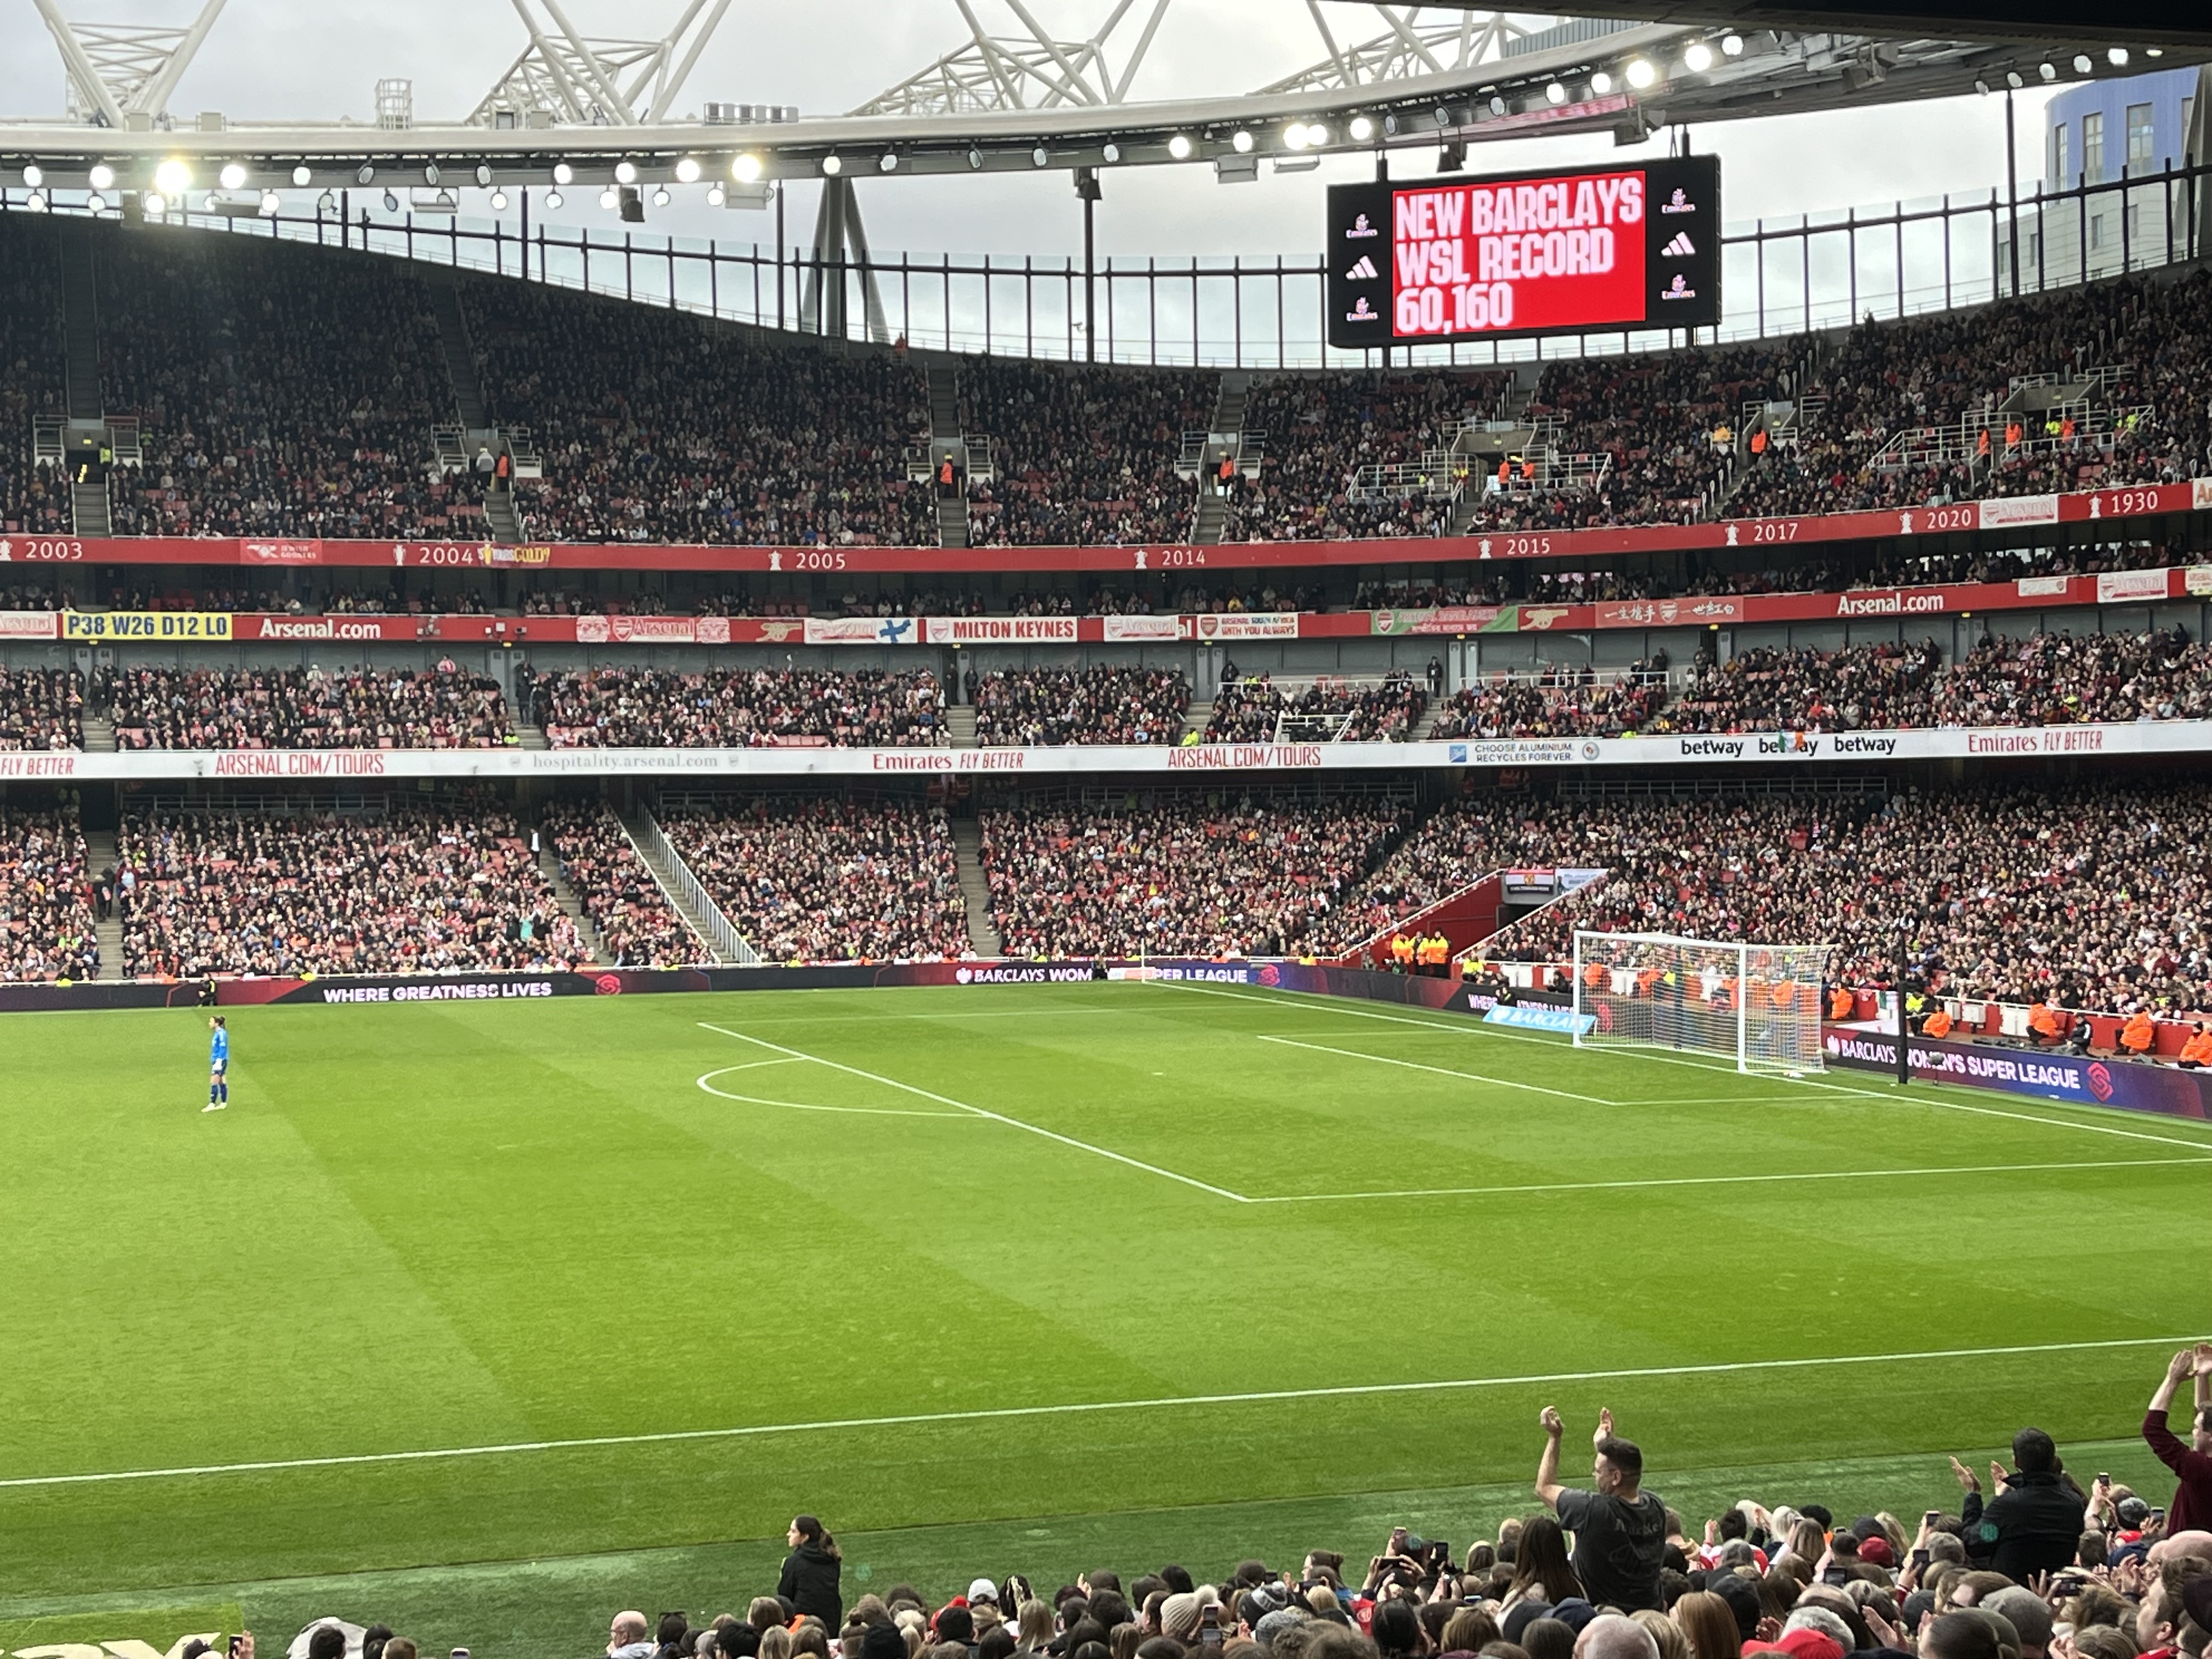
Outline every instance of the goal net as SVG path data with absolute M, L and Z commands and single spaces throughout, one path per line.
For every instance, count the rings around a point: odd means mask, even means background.
M 1824 1069 L 1820 1014 L 1823 974 L 1830 947 L 1709 941 L 1667 934 L 1578 932 L 1574 934 L 1573 1004 L 1577 1046 L 1649 1046 L 1705 1053 L 1732 1060 L 1741 1072 L 1802 1072 Z

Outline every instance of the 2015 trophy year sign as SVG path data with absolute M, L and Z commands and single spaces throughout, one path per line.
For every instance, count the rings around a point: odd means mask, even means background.
M 1342 349 L 1588 331 L 1709 326 L 1720 319 L 1720 174 L 1717 156 L 1669 158 L 1620 167 L 1335 185 L 1328 189 L 1328 343 Z

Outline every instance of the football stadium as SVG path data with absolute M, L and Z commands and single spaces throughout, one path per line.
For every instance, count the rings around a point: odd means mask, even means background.
M 1375 0 L 818 0 L 818 4 L 6 0 L 0 41 L 0 1659 L 2209 1659 L 2212 1522 L 2212 15 L 2190 6 L 1604 3 L 1541 15 Z

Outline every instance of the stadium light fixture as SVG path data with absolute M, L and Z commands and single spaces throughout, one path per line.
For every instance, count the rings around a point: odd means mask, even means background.
M 1489 100 L 1487 107 L 1493 117 L 1503 117 L 1507 112 L 1506 100 L 1501 95 L 1495 94 Z
M 2073 68 L 2077 74 L 2087 76 L 2093 72 L 2094 64 L 2090 58 L 2086 53 L 2076 55 L 2073 60 Z
M 356 183 L 365 187 L 372 182 L 375 175 L 375 170 L 373 164 L 364 162 L 357 170 L 356 175 Z
M 1383 131 L 1388 137 L 1395 137 L 1399 133 L 1400 125 L 1396 114 L 1385 114 L 1383 120 Z
M 616 186 L 610 185 L 603 189 L 599 197 L 599 205 L 604 210 L 614 210 L 618 206 L 620 198 L 618 191 Z
M 295 167 L 291 171 L 291 182 L 295 187 L 305 188 L 309 186 L 313 179 L 312 171 L 306 164 L 302 163 Z
M 204 195 L 202 205 L 204 212 L 213 213 L 217 210 L 219 204 L 218 198 L 215 192 L 210 191 Z
M 825 176 L 836 177 L 842 173 L 843 165 L 841 158 L 833 153 L 823 157 L 820 164 L 820 170 Z
M 21 173 L 22 181 L 27 186 L 34 190 L 43 184 L 43 172 L 35 163 L 24 166 Z
M 895 172 L 900 164 L 896 153 L 887 151 L 879 158 L 878 164 L 879 171 L 885 173 Z
M 475 181 L 479 187 L 489 187 L 493 182 L 492 171 L 489 164 L 480 163 L 474 170 Z
M 971 147 L 967 154 L 968 163 L 971 170 L 981 170 L 984 164 L 984 158 L 980 149 Z
M 544 200 L 548 210 L 557 211 L 563 206 L 564 198 L 561 191 L 556 188 L 549 191 Z
M 2046 59 L 2039 64 L 2038 71 L 2040 77 L 2045 83 L 2057 80 L 2058 72 L 2057 66 Z
M 40 213 L 46 211 L 47 203 L 45 194 L 38 190 L 32 190 L 26 201 L 26 208 L 28 212 Z
M 1626 79 L 1632 87 L 1639 90 L 1650 88 L 1657 78 L 1656 70 L 1648 60 L 1640 58 L 1631 61 L 1626 69 Z
M 614 177 L 617 184 L 625 186 L 634 185 L 638 176 L 636 166 L 627 159 L 617 163 L 614 171 Z
M 1111 141 L 1103 145 L 1102 151 L 1102 158 L 1108 164 L 1117 164 L 1121 160 L 1121 152 L 1118 144 Z
M 2158 46 L 2149 46 L 2145 49 L 2146 56 L 2154 59 L 2161 58 L 2164 55 L 2164 48 Z
M 671 202 L 671 194 L 665 185 L 656 186 L 652 198 L 653 204 L 656 207 L 666 207 Z
M 1347 126 L 1349 136 L 1355 143 L 1364 143 L 1370 139 L 1375 133 L 1375 125 L 1372 118 L 1364 114 L 1356 114 L 1351 118 Z
M 163 196 L 157 191 L 149 191 L 142 197 L 143 211 L 148 216 L 161 216 L 166 213 L 167 204 Z M 91 199 L 96 202 L 99 198 L 96 193 Z
M 105 163 L 97 163 L 89 170 L 88 183 L 94 190 L 103 191 L 112 187 L 115 181 L 115 175 L 112 167 Z
M 573 182 L 574 174 L 572 166 L 564 161 L 556 164 L 552 169 L 552 179 L 555 185 L 566 185 Z
M 98 192 L 92 192 L 87 198 L 87 210 L 94 215 L 104 211 L 106 204 L 102 195 Z M 157 205 L 155 210 L 158 210 L 159 197 L 152 198 Z
M 2130 61 L 2129 49 L 2124 46 L 2116 45 L 2109 48 L 2106 54 L 2108 64 L 2116 68 L 2125 67 Z
M 1033 148 L 1031 156 L 1033 166 L 1041 168 L 1048 165 L 1051 158 L 1049 152 L 1044 146 L 1040 145 Z
M 2024 79 L 2017 70 L 2008 70 L 2006 76 L 2007 85 L 2010 90 L 2021 90 L 2025 84 Z
M 383 205 L 387 212 L 397 213 L 399 210 L 399 204 L 395 193 L 388 188 L 383 194 Z
M 1613 78 L 1609 72 L 1601 70 L 1594 72 L 1590 78 L 1590 88 L 1593 94 L 1599 96 L 1607 95 L 1613 91 Z
M 334 194 L 326 188 L 317 199 L 316 210 L 319 216 L 334 214 L 337 210 L 337 202 Z
M 280 211 L 282 205 L 281 198 L 275 190 L 264 190 L 259 205 L 260 216 L 274 218 Z
M 750 153 L 738 155 L 732 161 L 730 170 L 732 179 L 742 183 L 751 183 L 758 180 L 763 170 L 761 157 Z
M 1452 124 L 1451 112 L 1448 106 L 1439 105 L 1432 112 L 1435 125 L 1440 129 L 1449 128 Z
M 727 198 L 724 186 L 718 181 L 709 185 L 707 193 L 708 205 L 720 208 L 726 204 Z
M 1712 48 L 1702 41 L 1692 43 L 1686 51 L 1684 59 L 1686 69 L 1692 73 L 1703 73 L 1710 70 L 1713 62 Z
M 1720 46 L 1724 56 L 1733 58 L 1741 56 L 1745 47 L 1745 43 L 1741 34 L 1732 32 L 1723 35 Z
M 240 163 L 234 161 L 224 165 L 220 172 L 219 179 L 222 188 L 228 191 L 237 191 L 245 185 L 247 177 L 246 169 Z
M 1177 133 L 1170 137 L 1167 147 L 1170 156 L 1175 161 L 1183 161 L 1188 159 L 1193 152 L 1194 146 L 1191 139 L 1186 134 Z
M 1294 151 L 1302 151 L 1307 147 L 1308 140 L 1305 123 L 1294 120 L 1283 130 L 1282 142 L 1289 149 Z
M 685 156 L 678 160 L 674 169 L 675 176 L 678 182 L 688 185 L 696 182 L 702 175 L 702 166 L 696 157 Z
M 426 163 L 423 168 L 424 182 L 434 188 L 440 184 L 441 172 L 435 162 Z
M 155 175 L 155 184 L 163 195 L 173 197 L 181 194 L 191 184 L 190 167 L 181 159 L 171 158 L 162 161 L 157 166 Z M 96 189 L 105 189 L 94 180 Z
M 1233 149 L 1239 155 L 1249 154 L 1253 149 L 1255 143 L 1250 131 L 1240 129 L 1232 137 L 1231 143 Z
M 1328 128 L 1322 123 L 1316 122 L 1308 124 L 1307 135 L 1309 145 L 1315 148 L 1325 147 L 1329 143 L 1331 136 Z
M 1545 94 L 1547 103 L 1554 106 L 1565 104 L 1568 99 L 1568 89 L 1561 82 L 1553 81 L 1546 85 Z
M 1973 88 L 1977 94 L 1984 97 L 1990 94 L 1990 88 L 1986 80 L 1977 77 L 1973 83 Z
M 508 198 L 503 190 L 494 189 L 489 197 L 489 205 L 495 212 L 504 212 L 509 204 Z

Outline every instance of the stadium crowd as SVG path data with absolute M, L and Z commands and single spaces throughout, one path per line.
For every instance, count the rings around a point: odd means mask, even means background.
M 459 419 L 429 295 L 408 266 L 287 243 L 140 233 L 94 225 L 102 387 L 107 418 L 136 417 L 143 460 L 110 471 L 111 519 L 118 535 L 482 538 L 482 494 L 471 477 L 441 471 L 432 428 Z
M 562 877 L 578 896 L 599 936 L 600 958 L 619 968 L 678 966 L 708 963 L 713 957 L 674 908 L 611 809 L 596 803 L 559 803 L 549 808 L 539 823 L 542 842 L 556 857 Z
M 537 674 L 532 686 L 532 708 L 551 747 L 945 746 L 949 742 L 943 689 L 928 671 L 721 669 L 692 672 L 610 667 Z
M 0 750 L 82 749 L 82 697 L 78 678 L 73 670 L 53 668 L 0 668 Z
M 1425 685 L 1408 673 L 1396 671 L 1375 680 L 1358 680 L 1339 676 L 1317 676 L 1302 688 L 1277 684 L 1271 675 L 1243 676 L 1228 662 L 1203 738 L 1207 744 L 1290 742 L 1356 741 L 1407 741 L 1417 737 L 1428 696 Z
M 806 545 L 935 545 L 937 527 L 925 485 L 908 483 L 905 454 L 927 428 L 927 387 L 921 371 L 900 356 L 879 353 L 844 356 L 805 344 L 786 347 L 757 342 L 680 311 L 629 306 L 533 283 L 467 277 L 459 289 L 492 421 L 528 431 L 542 462 L 543 478 L 514 480 L 515 502 L 526 539 Z
M 119 749 L 290 748 L 482 748 L 502 746 L 514 739 L 503 697 L 495 680 L 459 671 L 447 663 L 431 670 L 250 669 L 240 670 L 128 668 L 98 670 L 90 686 L 93 706 L 110 711 Z
M 591 954 L 530 852 L 526 835 L 510 813 L 485 800 L 450 806 L 390 804 L 380 816 L 256 817 L 242 814 L 130 812 L 118 834 L 118 896 L 127 975 L 187 980 L 210 974 L 393 973 L 566 969 L 590 961 Z
M 827 798 L 765 797 L 729 809 L 684 808 L 660 814 L 662 830 L 740 936 L 769 962 L 933 960 L 956 959 L 972 954 L 951 829 L 941 810 L 900 801 L 843 801 Z
M 100 970 L 94 878 L 76 802 L 67 798 L 52 810 L 0 805 L 0 982 L 90 979 Z
M 1176 472 L 1183 431 L 1206 428 L 1212 416 L 1216 377 L 1184 371 L 1132 370 L 1104 374 L 1078 367 L 992 357 L 963 359 L 958 370 L 964 434 L 990 436 L 994 477 L 969 483 L 969 539 L 972 546 L 1159 544 L 1188 538 L 1197 486 Z
M 967 696 L 975 709 L 975 741 L 980 746 L 1174 743 L 1180 735 L 1190 702 L 1189 685 L 1180 670 L 1148 670 L 1102 665 L 1079 669 L 1035 668 L 994 671 L 981 675 Z
M 815 1516 L 795 1516 L 775 1588 L 722 1614 L 617 1611 L 607 1625 L 606 1659 L 2205 1659 L 2212 1609 L 2212 1344 L 2196 1344 L 2167 1359 L 2138 1425 L 2142 1441 L 2166 1471 L 2140 1485 L 2076 1474 L 2051 1434 L 2024 1426 L 1984 1477 L 1957 1455 L 1929 1468 L 1913 1497 L 1935 1499 L 1911 1522 L 1881 1507 L 1863 1514 L 1801 1474 L 1759 1476 L 1761 1487 L 1697 1520 L 1667 1500 L 1670 1471 L 1603 1407 L 1583 1451 L 1560 1412 L 1547 1405 L 1531 1430 L 1534 1495 L 1464 1547 L 1396 1524 L 1365 1559 L 1316 1546 L 1273 1566 L 1224 1540 L 1218 1581 L 1173 1563 L 1134 1576 L 1096 1567 L 1054 1589 L 1006 1568 L 928 1593 L 881 1570 L 848 1575 L 840 1543 Z M 415 1659 L 415 1641 L 325 1619 L 301 1633 L 294 1650 L 315 1658 Z
M 34 420 L 62 416 L 66 409 L 60 267 L 56 234 L 50 225 L 0 214 L 0 533 L 67 533 L 74 526 L 67 482 L 51 464 L 34 461 Z
M 1594 668 L 1546 666 L 1528 675 L 1498 674 L 1452 693 L 1441 702 L 1429 734 L 1431 739 L 1579 737 L 1615 738 L 1644 728 L 1667 699 L 1664 659 L 1639 661 L 1626 671 L 1604 676 Z
M 1217 805 L 1196 795 L 1164 792 L 1143 805 L 1090 806 L 1053 804 L 987 810 L 981 816 L 981 855 L 993 915 L 1007 953 L 1015 957 L 1270 955 L 1310 931 L 1371 866 L 1408 819 L 1406 805 L 1380 798 L 1267 799 Z

